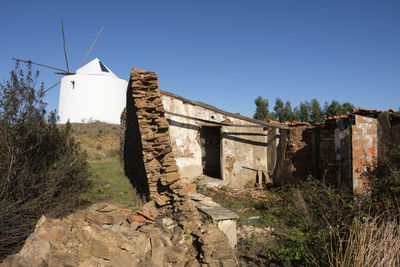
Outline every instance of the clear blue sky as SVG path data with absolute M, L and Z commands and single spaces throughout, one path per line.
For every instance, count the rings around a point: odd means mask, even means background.
M 142 1 L 54 1 L 2 1 L 0 8 L 0 80 L 8 79 L 13 63 L 11 57 L 28 59 L 61 68 L 65 68 L 60 21 L 64 19 L 65 30 L 70 67 L 74 71 L 79 66 L 100 28 L 104 25 L 104 32 L 87 60 L 97 57 L 122 79 L 128 79 L 131 68 L 135 67 L 156 72 L 159 76 L 160 88 L 194 100 L 199 100 L 226 110 L 252 116 L 255 110 L 254 99 L 259 95 L 270 100 L 270 108 L 277 97 L 290 101 L 293 106 L 316 97 L 321 103 L 335 99 L 341 102 L 349 101 L 358 107 L 385 109 L 400 107 L 400 1 L 370 0 L 313 0 L 207 1 Z M 49 86 L 58 81 L 60 77 L 45 69 L 41 69 L 41 79 Z M 51 90 L 46 98 L 50 109 L 57 109 L 59 87 Z

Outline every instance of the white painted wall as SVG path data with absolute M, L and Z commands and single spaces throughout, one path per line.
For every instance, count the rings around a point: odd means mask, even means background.
M 276 151 L 276 142 L 268 143 L 268 134 L 270 134 L 272 140 L 272 133 L 263 130 L 263 128 L 256 128 L 221 126 L 221 149 L 220 153 L 221 175 L 224 184 L 234 187 L 239 188 L 243 187 L 247 184 L 253 184 L 256 182 L 257 168 L 268 170 L 268 145 L 272 149 Z M 170 123 L 169 132 L 175 160 L 179 169 L 180 177 L 189 181 L 202 174 L 202 154 L 200 140 L 200 136 L 201 122 L 188 118 L 184 118 L 166 113 L 165 115 Z M 228 119 L 232 124 L 253 125 L 254 123 L 227 116 L 205 108 L 186 103 L 179 99 L 162 94 L 162 101 L 166 111 L 209 121 L 222 122 Z
M 126 91 L 128 82 L 119 78 L 107 68 L 110 72 L 105 72 L 101 70 L 98 59 L 97 58 L 76 71 L 77 74 L 63 77 L 61 81 L 58 113 L 59 119 L 59 123 L 65 123 L 69 120 L 71 122 L 87 122 L 91 120 L 96 120 L 109 123 L 119 124 L 121 113 L 126 104 Z

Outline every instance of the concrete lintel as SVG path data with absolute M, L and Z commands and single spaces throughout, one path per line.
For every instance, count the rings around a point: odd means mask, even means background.
M 199 204 L 196 204 L 197 208 L 201 211 L 207 215 L 212 218 L 213 221 L 230 220 L 235 219 L 239 219 L 239 216 L 234 212 L 226 208 L 219 206 L 214 206 L 212 207 Z

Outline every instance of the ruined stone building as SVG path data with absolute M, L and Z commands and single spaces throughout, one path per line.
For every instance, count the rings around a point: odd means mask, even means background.
M 245 116 L 224 111 L 203 103 L 189 100 L 169 92 L 163 91 L 158 88 L 157 76 L 152 72 L 152 82 L 145 82 L 139 79 L 135 80 L 131 78 L 128 88 L 126 112 L 122 123 L 126 128 L 125 136 L 126 140 L 125 155 L 129 158 L 136 158 L 132 163 L 136 167 L 135 174 L 137 186 L 140 188 L 151 180 L 150 169 L 160 169 L 159 175 L 165 173 L 172 176 L 169 171 L 174 171 L 182 181 L 191 182 L 196 178 L 202 175 L 217 179 L 224 185 L 239 188 L 249 184 L 272 182 L 270 177 L 274 173 L 278 159 L 283 154 L 278 152 L 278 148 L 282 145 L 281 140 L 285 141 L 286 131 L 290 128 L 286 125 L 266 122 L 257 120 Z M 165 161 L 159 159 L 159 154 L 166 154 L 175 161 L 173 167 L 163 165 Z M 149 145 L 157 151 L 153 156 L 154 160 L 146 159 L 146 153 Z M 147 160 L 151 160 L 151 167 L 139 167 L 145 165 Z M 148 177 L 143 182 L 137 177 Z M 138 173 L 140 168 L 147 169 Z M 140 162 L 143 157 L 145 162 Z
M 400 114 L 392 111 L 380 112 L 376 110 L 359 109 L 348 115 L 327 118 L 323 124 L 311 125 L 304 123 L 295 123 L 285 124 L 261 121 L 237 114 L 224 111 L 203 103 L 186 99 L 180 96 L 159 89 L 157 74 L 137 70 L 137 75 L 132 74 L 127 93 L 127 105 L 122 117 L 122 123 L 124 130 L 123 139 L 126 172 L 135 178 L 132 181 L 138 190 L 153 199 L 154 194 L 161 203 L 170 201 L 172 196 L 167 187 L 179 181 L 189 183 L 200 177 L 214 178 L 221 185 L 227 185 L 234 188 L 241 188 L 247 185 L 271 183 L 279 184 L 294 183 L 309 176 L 314 177 L 338 187 L 346 187 L 361 193 L 364 189 L 362 178 L 368 164 L 374 164 L 384 161 L 390 151 L 398 147 L 400 143 Z
M 365 187 L 368 182 L 362 178 L 368 166 L 373 166 L 385 162 L 392 151 L 400 148 L 400 113 L 391 111 L 378 111 L 374 109 L 359 109 L 348 115 L 336 116 L 327 118 L 323 124 L 311 126 L 312 125 L 292 125 L 289 135 L 289 142 L 286 157 L 290 159 L 289 165 L 292 171 L 292 175 L 301 176 L 311 175 L 337 187 L 346 187 L 351 189 L 357 193 L 361 193 L 365 191 Z M 308 159 L 306 163 L 304 157 Z

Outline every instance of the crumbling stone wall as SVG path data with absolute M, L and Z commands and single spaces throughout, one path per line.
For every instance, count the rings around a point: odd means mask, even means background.
M 297 126 L 291 126 L 288 137 L 287 154 L 286 156 L 291 160 L 294 166 L 294 170 L 293 175 L 299 178 L 305 178 L 309 175 L 312 175 L 314 167 L 313 154 L 313 127 L 310 125 L 301 125 Z
M 154 200 L 158 206 L 170 205 L 172 207 L 176 207 L 187 200 L 187 192 L 182 188 L 178 171 L 175 160 L 172 154 L 172 149 L 169 137 L 169 125 L 164 115 L 164 109 L 158 88 L 158 76 L 153 72 L 143 71 L 135 68 L 131 75 L 128 89 L 126 118 L 128 122 L 126 128 L 127 134 L 125 138 L 132 138 L 133 150 L 129 148 L 125 150 L 125 157 L 128 161 L 127 167 L 137 168 L 137 165 L 133 166 L 129 166 L 130 163 L 141 165 L 144 167 L 140 172 L 134 172 L 133 182 L 140 193 L 150 200 Z M 130 158 L 134 158 L 132 162 L 128 162 Z M 132 129 L 127 129 L 131 125 Z
M 281 160 L 278 162 L 276 170 L 274 183 L 282 185 L 283 184 L 293 184 L 303 180 L 313 173 L 315 162 L 314 156 L 313 135 L 313 126 L 307 124 L 303 125 L 299 125 L 291 126 L 289 130 L 285 132 L 281 131 L 281 134 L 286 141 L 284 149 L 280 152 L 281 148 L 277 148 L 278 151 L 277 156 L 282 152 Z

